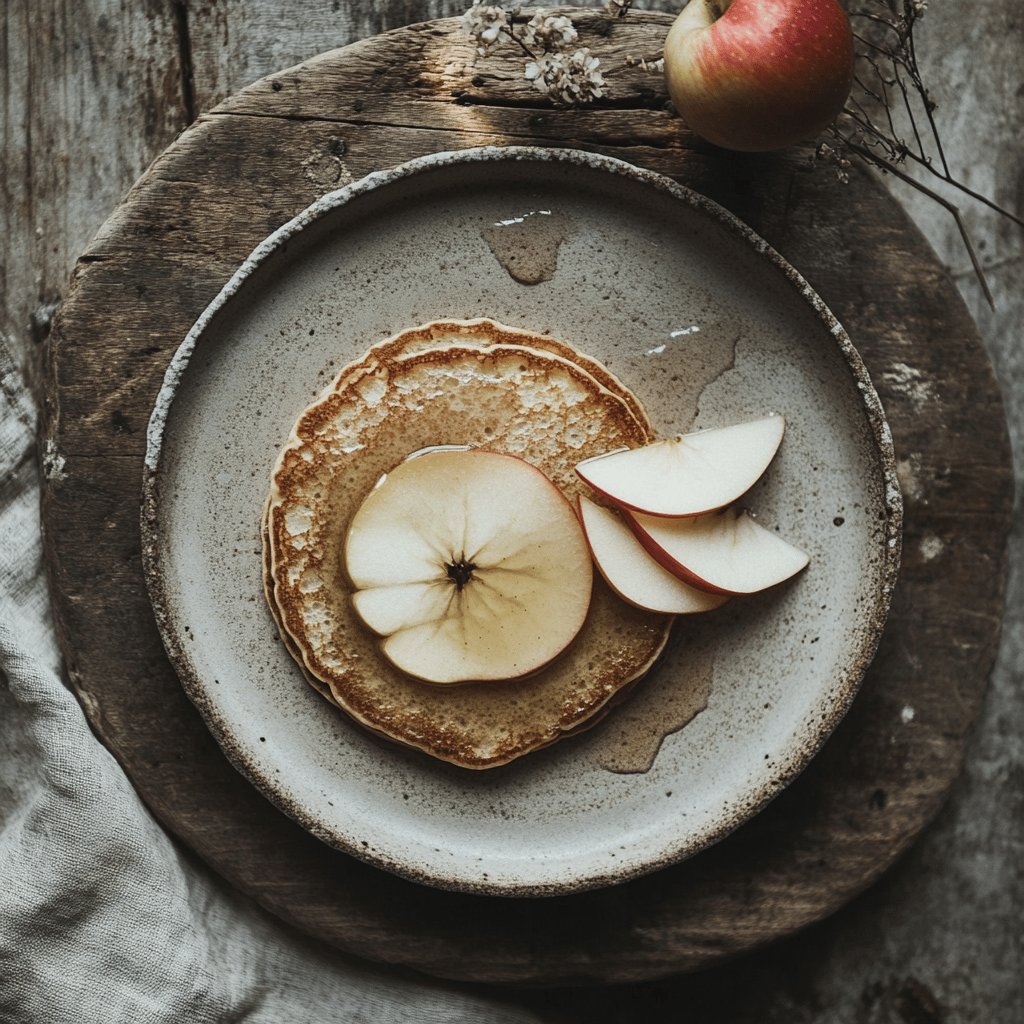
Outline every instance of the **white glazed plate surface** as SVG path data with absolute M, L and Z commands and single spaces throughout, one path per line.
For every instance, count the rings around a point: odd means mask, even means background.
M 592 154 L 522 148 L 473 150 L 424 158 L 329 194 L 261 245 L 202 317 L 174 357 L 151 422 L 143 512 L 144 562 L 158 624 L 183 684 L 232 762 L 270 799 L 321 839 L 383 868 L 442 888 L 512 895 L 562 894 L 621 881 L 685 858 L 727 834 L 768 802 L 805 766 L 846 710 L 876 647 L 897 573 L 901 508 L 888 429 L 863 366 L 841 327 L 795 272 L 751 232 L 714 205 L 659 176 Z M 593 730 L 486 773 L 459 769 L 371 735 L 314 693 L 281 644 L 262 595 L 260 521 L 272 466 L 296 418 L 345 364 L 396 331 L 436 319 L 481 317 L 552 334 L 606 363 L 644 402 L 660 436 L 783 412 L 788 428 L 780 454 L 747 500 L 763 522 L 811 555 L 809 570 L 792 583 L 675 625 L 667 653 L 627 701 Z M 705 692 L 708 706 L 683 728 L 661 736 Z

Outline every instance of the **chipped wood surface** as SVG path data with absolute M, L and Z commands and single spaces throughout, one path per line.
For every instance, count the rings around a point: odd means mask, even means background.
M 665 110 L 659 81 L 636 71 L 619 77 L 609 106 L 577 114 L 549 110 L 520 85 L 514 66 L 491 60 L 482 74 L 449 22 L 403 29 L 311 60 L 259 82 L 199 119 L 146 173 L 83 255 L 50 342 L 43 436 L 66 460 L 46 486 L 47 555 L 68 671 L 98 734 L 114 751 L 157 816 L 216 868 L 279 915 L 343 948 L 450 977 L 518 983 L 581 983 L 648 978 L 713 964 L 818 920 L 877 878 L 933 816 L 957 772 L 997 643 L 1010 489 L 1008 451 L 998 391 L 973 325 L 946 274 L 894 202 L 872 179 L 857 175 L 848 188 L 806 169 L 801 157 L 724 157 L 685 134 Z M 137 517 L 146 421 L 167 360 L 195 318 L 255 243 L 317 196 L 346 180 L 422 153 L 488 143 L 528 142 L 596 149 L 669 174 L 717 199 L 759 230 L 806 275 L 847 326 L 874 376 L 893 427 L 908 502 L 905 564 L 883 646 L 852 712 L 810 768 L 768 810 L 723 843 L 686 864 L 614 889 L 555 900 L 507 901 L 440 893 L 391 877 L 326 848 L 274 810 L 230 768 L 175 681 L 156 634 L 141 575 Z M 213 2 L 188 19 L 189 46 L 182 51 L 177 4 L 151 4 L 170 78 L 149 152 L 160 149 L 191 109 L 204 109 L 233 86 L 226 59 L 214 71 L 200 53 L 260 51 L 237 26 L 239 5 Z M 669 19 L 647 14 L 586 42 L 603 55 L 657 49 Z M 253 34 L 274 33 L 270 17 L 242 21 Z M 22 210 L 16 229 L 23 237 L 32 218 Z M 961 610 L 962 593 L 974 594 L 971 616 Z

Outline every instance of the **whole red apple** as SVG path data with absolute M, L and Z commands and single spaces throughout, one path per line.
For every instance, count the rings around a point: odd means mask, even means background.
M 665 72 L 669 93 L 680 115 L 697 134 L 722 147 L 746 152 L 777 149 L 811 137 L 830 123 L 841 110 L 852 86 L 854 58 L 853 39 L 848 16 L 836 0 L 690 0 L 671 28 L 665 43 Z

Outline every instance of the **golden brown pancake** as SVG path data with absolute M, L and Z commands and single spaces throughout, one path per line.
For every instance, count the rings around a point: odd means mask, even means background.
M 428 350 L 449 347 L 488 347 L 492 345 L 510 345 L 553 354 L 568 360 L 586 372 L 600 385 L 619 397 L 638 421 L 648 430 L 652 429 L 645 409 L 635 396 L 604 364 L 578 351 L 568 344 L 552 337 L 523 329 L 508 327 L 486 318 L 465 321 L 442 320 L 405 330 L 371 348 L 359 365 L 368 365 L 371 360 L 398 359 Z
M 571 500 L 579 486 L 572 467 L 582 459 L 617 447 L 644 444 L 651 434 L 619 397 L 574 363 L 554 353 L 510 345 L 452 346 L 448 335 L 443 348 L 393 354 L 378 346 L 372 357 L 343 370 L 335 385 L 303 413 L 276 467 L 267 512 L 266 574 L 269 601 L 286 645 L 320 693 L 327 687 L 335 703 L 370 729 L 461 766 L 479 768 L 503 764 L 594 722 L 615 695 L 649 668 L 664 646 L 671 620 L 627 606 L 597 579 L 588 618 L 575 642 L 557 661 L 526 680 L 443 687 L 418 682 L 390 666 L 379 652 L 379 641 L 355 616 L 341 554 L 349 520 L 376 481 L 416 449 L 445 444 L 468 444 L 522 457 L 547 474 Z M 492 341 L 494 325 L 465 328 Z

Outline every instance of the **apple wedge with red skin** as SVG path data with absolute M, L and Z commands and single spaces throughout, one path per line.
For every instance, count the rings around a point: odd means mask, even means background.
M 670 29 L 664 47 L 665 76 L 669 95 L 682 118 L 698 135 L 723 148 L 752 152 L 778 149 L 815 136 L 841 113 L 853 83 L 855 55 L 853 35 L 847 14 L 837 0 L 690 0 Z
M 705 430 L 660 441 L 636 449 L 624 449 L 583 461 L 575 467 L 577 474 L 596 491 L 620 508 L 655 516 L 678 517 L 699 515 L 728 505 L 750 489 L 762 475 L 780 447 L 785 427 L 784 417 L 776 415 L 725 427 Z
M 653 559 L 644 549 L 632 531 L 615 511 L 601 506 L 581 495 L 578 499 L 579 514 L 591 553 L 598 570 L 614 592 L 624 600 L 642 609 L 669 614 L 691 614 L 711 611 L 729 600 L 726 595 L 709 593 L 690 586 Z
M 747 512 L 734 506 L 704 515 L 682 519 L 670 519 L 625 511 L 624 520 L 645 550 L 664 568 L 695 588 L 719 595 L 741 595 L 754 593 L 774 586 L 792 577 L 805 568 L 809 561 L 809 556 L 753 520 Z

